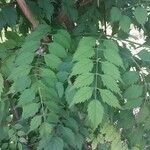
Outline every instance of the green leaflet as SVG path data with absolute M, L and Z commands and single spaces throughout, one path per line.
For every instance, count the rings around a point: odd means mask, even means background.
M 112 91 L 116 93 L 120 94 L 120 90 L 118 85 L 116 81 L 110 76 L 106 74 L 102 75 L 101 74 L 101 78 L 104 85 L 105 86 Z
M 57 83 L 57 78 L 54 72 L 49 68 L 48 69 L 46 68 L 41 68 L 40 71 L 40 77 L 41 77 L 43 82 L 46 84 L 47 84 L 52 87 L 55 87 L 56 81 Z
M 26 76 L 30 73 L 31 67 L 30 65 L 21 65 L 13 69 L 9 77 L 7 78 L 10 80 L 16 80 L 17 78 Z
M 30 124 L 30 131 L 32 131 L 36 129 L 41 125 L 42 121 L 42 116 L 36 116 L 32 118 Z
M 117 44 L 116 46 L 116 42 L 115 44 L 112 40 L 105 40 L 103 44 L 104 44 L 105 48 L 106 49 L 103 49 L 104 56 L 106 59 L 108 61 L 116 65 L 117 66 L 121 66 L 123 69 L 123 64 L 122 59 L 119 54 L 119 50 Z
M 58 43 L 66 49 L 70 48 L 70 42 L 67 38 L 63 37 L 65 36 L 59 33 L 58 33 L 53 36 L 54 42 Z
M 98 125 L 102 122 L 103 115 L 104 113 L 104 109 L 100 102 L 97 100 L 92 100 L 88 105 L 88 110 L 87 108 L 88 113 L 88 117 L 92 124 L 94 128 L 95 129 L 96 129 Z
M 64 92 L 64 87 L 62 82 L 58 82 L 56 83 L 56 87 L 59 97 L 61 98 L 63 96 Z
M 21 77 L 18 77 L 14 82 L 13 87 L 14 85 L 14 90 L 17 92 L 21 92 L 27 88 L 31 85 L 31 80 L 29 76 L 25 76 Z
M 67 30 L 60 29 L 56 32 L 62 34 L 69 42 L 70 44 L 71 42 L 71 37 L 69 33 L 68 34 Z
M 31 52 L 29 53 L 33 52 L 32 53 L 36 51 L 39 47 L 40 43 L 39 41 L 35 41 L 31 40 L 32 41 L 29 41 L 23 44 L 21 50 L 20 48 L 20 52 L 24 53 L 27 52 Z
M 73 100 L 71 104 L 71 105 L 79 103 L 84 102 L 89 99 L 91 98 L 93 91 L 94 90 L 90 87 L 84 87 L 80 89 L 79 89 L 74 96 Z
M 73 64 L 70 59 L 69 57 L 69 60 L 62 62 L 60 66 L 59 67 L 59 71 L 65 71 L 70 72 L 73 65 Z
M 52 131 L 52 125 L 46 122 L 43 122 L 41 126 L 40 125 L 40 130 L 39 130 L 41 138 L 42 137 L 46 137 L 50 136 L 50 135 Z
M 77 51 L 81 51 L 82 49 L 82 47 L 86 46 L 90 48 L 94 48 L 92 47 L 95 46 L 96 42 L 96 39 L 93 37 L 83 37 L 80 41 L 78 46 Z
M 72 88 L 72 86 L 68 86 L 66 89 L 65 94 L 66 100 L 69 106 L 70 104 L 71 106 L 73 99 L 73 98 L 77 91 L 76 89 Z
M 70 47 L 71 39 L 69 33 L 65 30 L 61 30 L 63 29 L 59 30 L 58 29 L 57 35 L 56 33 L 53 37 L 54 42 L 58 43 L 66 49 L 69 49 Z
M 55 88 L 55 85 L 57 81 L 57 79 L 53 71 L 49 70 L 51 69 L 42 68 L 40 73 L 41 81 L 48 86 L 51 87 Z
M 120 20 L 122 16 L 121 11 L 116 7 L 114 7 L 112 8 L 110 14 L 111 12 L 110 16 L 111 14 L 111 18 L 112 22 L 115 22 Z
M 73 60 L 76 61 L 80 61 L 80 60 L 93 57 L 95 53 L 94 52 L 92 47 L 92 49 L 86 46 L 84 46 L 83 48 L 82 46 L 82 51 L 80 50 L 81 51 L 76 50 L 78 51 L 74 54 Z
M 92 37 L 85 37 L 81 39 L 79 43 L 78 47 L 75 54 L 74 55 L 73 60 L 76 61 L 81 61 L 83 59 L 88 58 L 92 58 L 90 57 L 94 56 L 95 52 L 94 54 L 94 47 L 96 43 L 96 39 Z
M 35 91 L 32 89 L 27 89 L 25 90 L 24 90 L 20 96 L 19 100 L 18 98 L 19 103 L 18 101 L 18 106 L 24 105 L 23 106 L 31 102 L 35 99 Z
M 49 123 L 56 124 L 59 123 L 59 116 L 55 112 L 51 112 L 48 114 L 47 120 Z M 59 108 L 56 108 L 59 109 Z M 58 107 L 58 106 L 57 106 Z
M 116 66 L 120 66 L 123 67 L 123 63 L 121 58 L 119 54 L 113 49 L 107 49 L 105 50 L 104 51 L 104 55 L 107 60 L 112 63 L 116 65 Z
M 17 65 L 28 65 L 32 63 L 34 57 L 34 53 L 32 52 L 23 52 L 17 56 L 15 63 Z
M 116 66 L 109 62 L 105 61 L 106 62 L 102 62 L 102 67 L 101 67 L 104 74 L 108 74 L 109 75 L 115 79 L 117 80 L 121 80 L 120 72 L 118 68 Z
M 44 68 L 40 68 L 40 76 L 43 77 L 47 77 L 53 79 L 57 81 L 57 79 L 55 73 L 50 69 Z
M 147 15 L 148 17 L 147 10 L 145 8 L 141 7 L 137 7 L 134 12 L 135 17 L 138 23 L 142 25 L 144 25 L 147 20 Z
M 117 98 L 111 91 L 104 89 L 100 89 L 99 92 L 100 90 L 100 94 L 101 96 L 103 101 L 107 103 L 109 105 L 116 108 L 121 108 L 121 107 Z
M 64 47 L 59 44 L 55 42 L 51 43 L 48 45 L 49 52 L 52 54 L 56 55 L 58 57 L 62 58 L 66 58 L 67 56 L 67 54 Z
M 57 77 L 60 82 L 64 82 L 68 79 L 69 73 L 65 71 L 60 71 L 57 73 Z
M 93 83 L 94 79 L 94 74 L 92 73 L 84 73 L 80 75 L 76 78 L 76 79 L 73 86 L 75 88 L 81 88 L 85 86 L 89 86 Z
M 4 80 L 1 73 L 0 74 L 0 102 L 1 100 L 1 95 L 3 91 L 4 85 Z
M 28 104 L 23 106 L 22 109 L 23 107 L 22 118 L 25 119 L 26 119 L 33 116 L 38 112 L 39 108 L 39 104 L 37 103 L 30 103 Z
M 127 89 L 126 90 L 124 93 L 124 97 L 128 99 L 135 99 L 141 96 L 143 92 L 143 86 L 141 85 L 132 85 Z
M 15 55 L 13 54 L 7 58 L 3 61 L 3 63 L 1 67 L 1 72 L 8 77 L 11 73 L 14 68 L 16 67 L 14 63 L 15 59 Z
M 62 61 L 61 60 L 61 59 L 56 56 L 52 54 L 48 54 L 44 55 L 44 57 L 46 65 L 53 69 L 58 69 L 58 68 Z
M 64 121 L 66 127 L 70 128 L 70 129 L 76 133 L 78 132 L 79 128 L 78 123 L 74 118 L 68 117 L 67 120 Z
M 93 62 L 89 59 L 82 59 L 82 60 L 76 63 L 75 64 L 72 70 L 71 76 L 72 75 L 76 75 L 84 73 L 91 72 L 93 68 Z
M 129 32 L 131 21 L 129 17 L 125 15 L 121 18 L 121 19 L 119 23 L 121 30 L 122 30 L 127 33 Z

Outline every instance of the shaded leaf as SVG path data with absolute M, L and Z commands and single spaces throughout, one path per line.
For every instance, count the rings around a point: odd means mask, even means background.
M 30 124 L 30 131 L 37 129 L 41 124 L 42 121 L 42 117 L 40 116 L 36 116 L 32 118 Z
M 13 69 L 9 77 L 7 78 L 10 80 L 14 80 L 20 77 L 22 77 L 26 76 L 30 73 L 31 67 L 30 65 L 21 65 Z
M 25 119 L 26 119 L 33 116 L 38 112 L 39 108 L 39 104 L 37 103 L 32 103 L 28 104 L 24 106 L 23 107 L 22 118 Z
M 135 17 L 138 23 L 142 25 L 147 21 L 147 15 L 148 17 L 147 10 L 144 8 L 139 6 L 139 7 L 136 8 L 134 12 Z
M 41 138 L 42 137 L 49 137 L 50 133 L 51 135 L 52 129 L 52 125 L 46 122 L 42 123 L 42 125 L 40 126 L 40 130 L 39 130 Z
M 146 50 L 141 50 L 138 54 L 138 55 L 141 59 L 141 60 L 146 62 L 150 62 L 150 52 Z
M 122 16 L 121 11 L 116 7 L 114 7 L 112 8 L 110 14 L 111 12 L 111 19 L 114 23 L 115 22 L 120 20 Z
M 34 57 L 34 53 L 30 52 L 23 52 L 17 56 L 16 61 L 15 60 L 16 65 L 27 65 L 32 63 Z
M 125 15 L 124 15 L 121 19 L 119 23 L 120 26 L 123 31 L 127 33 L 129 32 L 131 21 L 129 17 Z
M 66 58 L 67 56 L 67 54 L 64 47 L 63 47 L 59 44 L 55 42 L 51 43 L 48 45 L 49 52 L 52 54 L 56 55 L 58 57 L 62 58 Z
M 64 92 L 64 87 L 62 82 L 58 82 L 56 83 L 56 87 L 59 97 L 61 98 L 63 96 Z
M 129 72 L 125 72 L 122 77 L 123 80 L 126 85 L 131 85 L 135 83 L 139 80 L 139 74 L 137 72 L 133 71 L 127 71 Z
M 59 137 L 53 137 L 50 142 L 49 145 L 49 149 L 54 150 L 63 150 L 63 145 L 64 147 L 63 140 Z M 48 150 L 48 149 L 47 148 L 47 150 Z
M 23 105 L 25 105 L 31 102 L 35 99 L 35 91 L 32 89 L 28 89 L 24 90 L 20 96 L 20 98 L 18 99 L 19 103 L 18 101 L 18 106 Z
M 141 96 L 143 92 L 143 86 L 141 85 L 132 85 L 127 89 L 126 89 L 124 93 L 124 97 L 128 99 L 133 99 L 137 98 Z
M 64 37 L 65 36 L 60 33 L 58 33 L 54 35 L 53 38 L 54 42 L 55 42 L 59 44 L 65 48 L 66 49 L 70 48 L 70 41 L 68 39 Z
M 57 69 L 61 63 L 63 61 L 59 60 L 61 59 L 56 56 L 52 54 L 46 54 L 44 57 L 45 61 L 47 65 L 48 66 L 52 68 L 53 69 Z

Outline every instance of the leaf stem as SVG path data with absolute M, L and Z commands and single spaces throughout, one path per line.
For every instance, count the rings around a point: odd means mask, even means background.
M 98 56 L 98 51 L 96 47 L 96 67 L 95 80 L 95 88 L 94 99 L 97 99 L 97 82 L 98 68 L 98 61 L 99 63 L 98 59 L 99 61 Z
M 143 71 L 142 71 L 140 66 L 137 62 L 132 56 L 131 58 L 134 62 L 141 72 L 141 76 L 143 80 L 145 88 L 145 99 L 144 103 L 146 101 L 148 96 L 147 95 L 148 88 L 147 85 L 145 78 L 144 74 L 143 76 Z

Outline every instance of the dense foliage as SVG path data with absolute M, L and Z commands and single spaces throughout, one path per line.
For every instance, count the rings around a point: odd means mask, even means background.
M 0 149 L 5 150 L 83 150 L 150 150 L 150 53 L 149 42 L 150 34 L 150 17 L 149 12 L 150 0 L 44 0 L 26 0 L 25 4 L 28 8 L 29 18 L 19 3 L 19 0 L 0 0 L 0 28 L 1 32 L 0 47 Z M 145 43 L 141 44 L 130 39 L 130 30 L 133 28 L 144 32 Z

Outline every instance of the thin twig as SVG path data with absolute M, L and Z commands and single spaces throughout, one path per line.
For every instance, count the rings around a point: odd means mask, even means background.
M 141 72 L 141 76 L 143 80 L 145 88 L 145 94 L 144 103 L 146 101 L 148 96 L 147 95 L 148 88 L 147 85 L 145 78 L 144 74 L 143 76 L 143 71 L 142 71 L 140 66 L 137 62 L 132 56 L 131 58 L 134 62 L 138 68 Z

